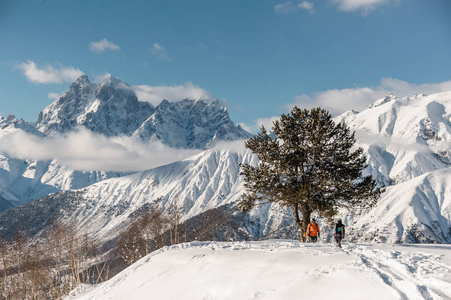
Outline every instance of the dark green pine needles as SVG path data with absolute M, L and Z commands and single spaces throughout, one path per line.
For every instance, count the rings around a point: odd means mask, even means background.
M 294 107 L 290 114 L 284 114 L 274 123 L 272 135 L 262 126 L 259 134 L 245 142 L 245 146 L 253 152 L 259 159 L 258 165 L 240 164 L 246 191 L 240 199 L 239 206 L 243 212 L 247 212 L 256 205 L 273 201 L 293 209 L 296 223 L 299 226 L 303 240 L 312 212 L 331 220 L 336 215 L 339 208 L 369 208 L 374 206 L 382 190 L 376 187 L 376 183 L 371 176 L 363 177 L 362 172 L 366 167 L 366 157 L 362 156 L 363 148 L 354 149 L 355 139 L 354 133 L 343 123 L 335 123 L 328 111 L 318 108 L 310 110 Z M 298 216 L 301 211 L 302 219 Z

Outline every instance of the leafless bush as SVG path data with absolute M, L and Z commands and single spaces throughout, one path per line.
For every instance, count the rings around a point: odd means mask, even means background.
M 12 241 L 0 240 L 0 272 L 2 279 L 0 286 L 0 299 L 61 299 L 81 283 L 95 283 L 108 278 L 108 261 L 104 256 L 100 256 L 94 243 L 87 234 L 82 236 L 78 235 L 74 223 L 65 224 L 56 222 L 43 239 L 37 240 L 28 240 L 25 234 L 20 234 Z

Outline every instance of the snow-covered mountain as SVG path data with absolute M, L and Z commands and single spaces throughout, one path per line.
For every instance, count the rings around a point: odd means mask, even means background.
M 335 121 L 344 121 L 356 131 L 358 145 L 364 148 L 370 164 L 366 172 L 371 173 L 380 183 L 388 187 L 378 203 L 367 215 L 356 212 L 343 212 L 343 218 L 348 226 L 348 238 L 353 241 L 408 242 L 429 242 L 446 243 L 451 241 L 451 212 L 450 208 L 451 194 L 448 185 L 451 175 L 451 168 L 449 159 L 451 135 L 451 91 L 427 96 L 423 95 L 401 98 L 390 95 L 359 113 L 352 111 L 337 117 Z M 93 229 L 96 236 L 104 240 L 112 239 L 130 221 L 130 216 L 146 205 L 155 204 L 164 209 L 172 205 L 183 208 L 182 218 L 185 220 L 220 205 L 234 203 L 243 191 L 243 186 L 238 175 L 238 163 L 255 162 L 255 157 L 243 149 L 238 151 L 224 150 L 213 148 L 188 159 L 147 171 L 124 177 L 106 180 L 76 191 L 47 196 L 43 201 L 58 203 L 55 199 L 64 199 L 68 209 L 58 216 L 64 219 L 75 216 L 81 228 Z M 252 237 L 272 236 L 277 237 L 277 232 L 293 223 L 291 213 L 271 206 L 262 206 L 252 212 L 243 227 Z M 24 206 L 8 210 L 8 217 L 23 215 L 28 209 Z M 2 221 L 1 228 L 15 228 L 19 225 Z M 329 240 L 331 235 L 323 234 L 324 240 Z M 327 224 L 322 223 L 323 229 L 327 232 Z M 183 101 L 177 105 L 184 106 Z M 0 219 L 7 218 L 2 214 Z
M 48 194 L 61 190 L 76 189 L 85 187 L 101 180 L 124 175 L 125 173 L 96 171 L 89 172 L 73 170 L 60 164 L 57 160 L 36 160 L 12 158 L 10 154 L 6 153 L 0 156 L 0 212 L 14 206 L 22 204 L 34 199 L 40 198 Z M 5 118 L 0 117 L 0 136 L 20 131 L 22 131 L 38 138 L 44 138 L 46 134 L 36 129 L 35 124 L 19 120 L 12 115 L 10 115 Z
M 94 132 L 108 137 L 119 136 L 132 136 L 145 140 L 159 141 L 169 146 L 179 148 L 204 149 L 220 141 L 228 141 L 246 138 L 252 136 L 231 121 L 226 109 L 217 100 L 203 101 L 183 100 L 171 103 L 165 100 L 155 108 L 150 103 L 138 101 L 134 91 L 129 85 L 110 75 L 98 84 L 91 83 L 86 75 L 82 75 L 70 85 L 69 90 L 62 96 L 43 110 L 39 115 L 36 123 L 29 123 L 18 119 L 11 115 L 5 118 L 0 115 L 0 135 L 17 131 L 21 131 L 39 138 L 65 134 L 77 130 L 77 126 L 82 126 Z M 96 171 L 80 171 L 69 168 L 52 159 L 43 161 L 15 159 L 13 154 L 4 153 L 0 158 L 0 212 L 8 208 L 46 195 L 61 190 L 82 188 L 99 181 L 114 177 L 122 176 L 127 173 Z
M 82 232 L 88 229 L 99 241 L 107 241 L 116 237 L 119 232 L 131 222 L 130 217 L 151 203 L 164 210 L 174 206 L 182 210 L 181 222 L 211 209 L 222 205 L 235 203 L 243 191 L 243 186 L 239 174 L 239 162 L 255 163 L 256 159 L 249 151 L 242 151 L 211 149 L 185 160 L 150 170 L 118 178 L 102 181 L 74 192 L 70 191 L 50 195 L 22 206 L 13 208 L 0 215 L 0 231 L 5 234 L 10 231 L 22 226 L 19 216 L 26 216 L 27 222 L 32 223 L 37 219 L 52 219 L 56 217 L 64 220 L 75 218 Z M 275 229 L 288 225 L 291 214 L 279 214 L 276 210 L 272 210 L 267 206 L 253 212 L 248 217 L 251 221 L 250 227 L 242 229 L 249 231 L 248 235 L 257 238 L 268 234 Z M 51 215 L 40 214 L 36 216 L 37 207 L 46 207 Z M 63 200 L 64 206 L 60 207 Z
M 350 111 L 336 118 L 336 120 L 346 122 L 356 133 L 358 145 L 364 148 L 367 154 L 370 166 L 369 170 L 379 183 L 389 185 L 404 182 L 422 174 L 451 166 L 451 91 L 430 95 L 417 95 L 410 97 L 398 97 L 391 95 L 379 100 L 361 112 Z
M 107 136 L 126 135 L 130 135 L 154 112 L 154 108 L 149 102 L 139 102 L 133 90 L 125 83 L 110 75 L 99 84 L 92 84 L 86 75 L 82 75 L 72 83 L 68 91 L 62 96 L 43 110 L 39 115 L 36 124 L 38 129 L 47 134 L 63 133 L 73 130 L 76 126 L 81 125 L 96 133 L 100 133 Z
M 27 133 L 34 135 L 38 137 L 43 137 L 46 135 L 40 131 L 36 128 L 35 124 L 27 122 L 22 119 L 18 119 L 13 115 L 9 114 L 6 118 L 2 118 L 4 117 L 0 115 L 0 130 L 3 132 L 10 132 L 14 131 L 21 130 Z
M 428 242 L 451 243 L 451 213 L 450 209 L 451 193 L 448 185 L 451 179 L 451 91 L 430 95 L 417 95 L 410 97 L 398 97 L 391 95 L 377 101 L 359 113 L 351 111 L 339 116 L 337 120 L 346 122 L 356 133 L 358 145 L 364 148 L 368 159 L 369 166 L 367 170 L 380 183 L 388 187 L 376 207 L 366 215 L 350 217 L 351 232 L 352 240 L 359 241 L 402 242 Z
M 164 100 L 155 108 L 150 103 L 138 101 L 136 94 L 130 86 L 122 81 L 110 75 L 99 84 L 92 84 L 85 74 L 72 83 L 68 91 L 39 114 L 36 125 L 38 129 L 47 134 L 64 133 L 72 130 L 77 126 L 83 126 L 94 132 L 109 136 L 124 135 L 128 136 L 133 135 L 145 140 L 158 140 L 170 147 L 204 149 L 217 141 L 227 141 L 250 137 L 250 134 L 232 122 L 225 107 L 220 104 L 218 100 L 191 100 L 185 99 L 178 102 L 171 102 Z
M 414 243 L 451 243 L 451 185 L 451 168 L 445 168 L 440 170 L 429 172 L 402 183 L 387 188 L 377 206 L 368 213 L 355 218 L 355 223 L 351 225 L 352 230 L 349 235 L 351 241 L 362 242 Z
M 162 141 L 165 144 L 178 148 L 188 148 L 203 149 L 208 148 L 219 141 L 232 141 L 251 137 L 251 135 L 240 127 L 235 125 L 230 119 L 225 107 L 220 104 L 218 100 L 209 100 L 211 101 L 200 100 L 194 101 L 185 99 L 178 102 L 171 102 L 164 100 L 157 106 L 154 113 L 138 128 L 134 134 L 142 139 L 150 139 Z

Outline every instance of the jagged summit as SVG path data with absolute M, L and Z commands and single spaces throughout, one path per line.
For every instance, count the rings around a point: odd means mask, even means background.
M 241 128 L 236 126 L 231 120 L 225 107 L 221 105 L 217 99 L 213 100 L 191 100 L 185 99 L 178 102 L 171 102 L 164 100 L 156 107 L 155 111 L 136 131 L 134 135 L 142 139 L 159 140 L 166 144 L 179 148 L 189 148 L 204 149 L 209 147 L 219 141 L 229 141 L 248 138 L 252 135 Z
M 112 86 L 126 87 L 130 88 L 130 86 L 126 83 L 120 79 L 110 74 L 108 74 L 99 84 L 99 86 L 107 86 L 105 85 Z
M 72 85 L 77 84 L 82 84 L 91 85 L 91 83 L 87 75 L 85 74 L 83 74 L 79 76 L 72 84 Z
M 124 83 L 111 75 L 106 78 L 98 85 L 91 83 L 86 75 L 82 75 L 73 82 L 67 92 L 61 97 L 42 111 L 37 120 L 37 128 L 47 134 L 64 133 L 72 130 L 77 126 L 83 126 L 94 132 L 100 133 L 107 136 L 124 135 L 129 135 L 135 131 L 142 123 L 146 119 L 150 116 L 154 109 L 152 105 L 146 102 L 139 102 L 133 91 Z
M 38 130 L 36 128 L 34 123 L 30 123 L 25 121 L 22 119 L 17 119 L 14 115 L 10 114 L 5 118 L 4 118 L 0 114 L 0 130 L 7 131 L 14 131 L 21 130 L 33 135 L 40 136 L 44 136 L 44 134 Z
M 377 100 L 371 104 L 367 106 L 367 109 L 370 109 L 374 107 L 380 106 L 386 103 L 399 99 L 401 98 L 397 96 L 392 93 L 390 93 L 390 94 L 383 98 Z
M 132 135 L 142 139 L 158 140 L 170 146 L 181 148 L 192 148 L 205 149 L 217 141 L 247 138 L 251 135 L 231 121 L 226 108 L 220 104 L 218 100 L 190 100 L 186 99 L 176 102 L 162 101 L 156 108 L 149 103 L 139 101 L 132 87 L 121 80 L 111 75 L 106 76 L 100 83 L 96 84 L 91 83 L 86 75 L 82 75 L 73 82 L 66 93 L 46 108 L 40 113 L 36 123 L 38 129 L 47 134 L 65 133 L 72 130 L 77 126 L 83 126 L 94 132 L 109 136 L 125 135 L 130 136 Z
M 334 119 L 347 123 L 356 133 L 357 146 L 363 147 L 368 164 L 365 175 L 372 174 L 379 184 L 387 186 L 387 191 L 371 211 L 360 215 L 353 211 L 341 211 L 341 217 L 350 228 L 349 239 L 355 242 L 369 241 L 392 242 L 451 242 L 451 211 L 449 182 L 451 177 L 450 145 L 451 141 L 451 92 L 437 94 L 402 97 L 391 96 L 377 104 L 358 113 L 348 112 Z M 49 195 L 43 200 L 46 207 L 60 203 L 58 197 L 65 198 L 68 214 L 74 214 L 80 217 L 80 228 L 96 229 L 100 239 L 115 238 L 120 230 L 140 208 L 155 204 L 164 209 L 173 205 L 186 208 L 184 217 L 190 217 L 222 204 L 232 205 L 243 192 L 242 182 L 237 175 L 239 171 L 238 163 L 255 162 L 256 158 L 247 152 L 220 151 L 213 148 L 186 160 L 129 176 L 97 183 L 77 192 L 71 192 Z M 219 141 L 239 128 L 229 122 L 226 109 L 217 101 L 212 102 L 183 100 L 178 102 L 163 101 L 133 134 L 144 134 L 141 138 L 157 140 L 180 147 L 209 147 L 208 142 L 224 134 Z M 243 230 L 247 230 L 258 239 L 266 233 L 276 232 L 288 224 L 292 224 L 292 214 L 282 214 L 263 205 L 243 219 Z M 21 218 L 23 210 L 27 209 L 31 217 L 41 220 L 43 214 L 32 206 L 24 206 L 5 215 L 11 223 Z M 51 211 L 60 212 L 60 207 L 53 207 Z M 118 94 L 114 94 L 107 102 L 113 101 Z M 23 162 L 17 162 L 18 167 L 23 167 Z

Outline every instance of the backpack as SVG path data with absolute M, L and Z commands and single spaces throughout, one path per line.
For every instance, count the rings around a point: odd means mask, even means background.
M 311 236 L 316 236 L 319 232 L 320 231 L 319 228 L 318 224 L 314 222 L 315 223 L 309 223 L 308 228 L 308 234 Z
M 338 224 L 337 223 L 336 228 L 335 230 L 337 235 L 343 235 L 343 231 L 344 225 L 342 224 Z

